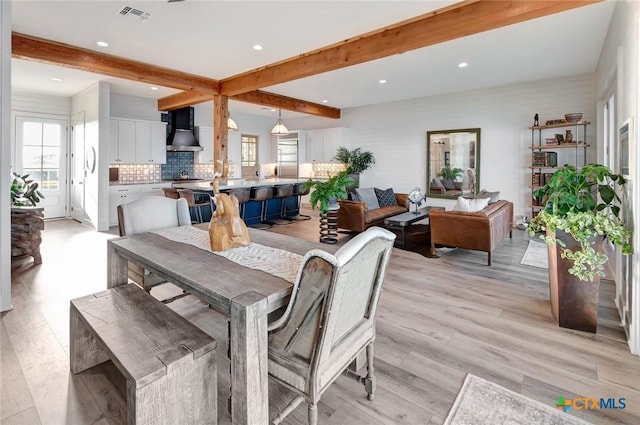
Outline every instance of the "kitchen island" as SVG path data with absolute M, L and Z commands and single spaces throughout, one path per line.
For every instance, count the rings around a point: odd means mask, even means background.
M 221 192 L 231 189 L 262 187 L 274 187 L 279 185 L 304 183 L 308 179 L 268 178 L 262 179 L 219 179 L 219 188 Z M 279 219 L 282 203 L 286 203 L 287 216 L 293 216 L 299 214 L 298 196 L 294 195 L 284 199 L 277 198 L 268 200 L 266 216 L 267 220 Z M 181 182 L 176 181 L 171 185 L 177 189 L 189 189 L 193 190 L 196 197 L 202 201 L 213 195 L 213 181 L 199 181 L 195 182 L 191 181 Z M 245 223 L 249 225 L 258 223 L 260 220 L 261 202 L 257 201 L 250 201 L 245 204 L 245 212 L 244 219 Z M 211 215 L 207 209 L 202 209 L 203 221 L 210 221 Z

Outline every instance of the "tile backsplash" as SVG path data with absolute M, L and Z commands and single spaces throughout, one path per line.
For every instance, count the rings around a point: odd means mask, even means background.
M 312 165 L 312 177 L 319 178 L 329 178 L 345 170 L 345 165 L 342 163 L 317 163 L 313 162 Z
M 161 164 L 161 178 L 164 180 L 180 180 L 180 172 L 186 171 L 190 177 L 195 177 L 194 170 L 194 152 L 186 151 L 188 152 L 176 152 L 168 151 L 166 157 L 166 164 Z
M 161 165 L 141 164 L 122 164 L 120 165 L 110 165 L 109 169 L 119 169 L 118 174 L 118 182 L 122 184 L 139 183 L 149 183 L 156 182 L 161 180 Z

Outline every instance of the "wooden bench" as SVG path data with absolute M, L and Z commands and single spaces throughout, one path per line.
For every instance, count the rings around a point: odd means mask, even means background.
M 135 285 L 129 284 L 72 300 L 70 304 L 70 369 L 75 374 L 110 359 L 126 378 L 127 424 L 132 425 L 217 424 L 216 341 L 194 325 Z

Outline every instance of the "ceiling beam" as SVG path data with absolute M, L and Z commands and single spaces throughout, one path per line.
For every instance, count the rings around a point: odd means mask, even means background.
M 230 97 L 234 100 L 277 108 L 292 111 L 330 118 L 339 119 L 341 115 L 340 109 L 331 107 L 324 105 L 284 96 L 262 91 L 253 91 Z M 186 91 L 158 99 L 158 110 L 163 111 L 167 111 L 192 105 L 215 99 L 213 95 L 207 95 L 194 91 Z
M 65 66 L 115 77 L 182 90 L 195 90 L 212 96 L 219 93 L 217 80 L 204 77 L 114 56 L 103 54 L 90 50 L 14 32 L 12 32 L 12 54 L 14 58 L 24 59 Z
M 492 0 L 469 0 L 364 34 L 312 51 L 241 74 L 220 81 L 220 93 L 231 97 L 239 94 L 314 75 L 343 68 L 478 33 L 595 3 L 603 0 L 572 1 L 568 0 L 528 0 L 514 1 Z

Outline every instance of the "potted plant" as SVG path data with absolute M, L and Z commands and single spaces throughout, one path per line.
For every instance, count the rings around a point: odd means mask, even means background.
M 343 199 L 347 197 L 347 186 L 353 183 L 353 179 L 347 175 L 346 171 L 343 171 L 325 181 L 317 180 L 309 180 L 303 184 L 303 190 L 314 188 L 310 195 L 310 203 L 314 211 L 317 207 L 320 212 L 320 242 L 329 243 L 337 243 L 337 223 L 336 218 L 329 215 L 330 211 L 335 211 L 339 208 L 338 199 Z
M 442 182 L 446 189 L 461 189 L 463 183 L 460 183 L 456 186 L 455 184 L 457 179 L 462 176 L 463 172 L 462 168 L 456 168 L 449 166 L 444 166 L 437 175 L 442 178 Z
M 41 264 L 42 260 L 40 253 L 41 231 L 44 227 L 44 222 L 43 209 L 35 206 L 45 197 L 38 189 L 39 183 L 29 179 L 29 174 L 21 176 L 12 172 L 11 197 L 11 256 L 15 257 L 28 255 L 33 257 L 34 265 Z
M 12 207 L 16 207 L 35 206 L 44 196 L 38 189 L 39 183 L 30 179 L 28 174 L 21 176 L 14 172 L 12 173 L 11 196 L 11 203 Z
M 336 160 L 346 165 L 345 171 L 347 175 L 352 178 L 354 182 L 350 186 L 355 187 L 359 187 L 359 174 L 371 167 L 375 162 L 375 158 L 372 152 L 368 151 L 361 151 L 361 148 L 357 148 L 352 151 L 345 147 L 339 147 L 334 158 Z
M 603 165 L 590 164 L 580 168 L 567 166 L 555 172 L 544 186 L 534 190 L 534 196 L 545 201 L 545 208 L 530 221 L 528 232 L 532 237 L 538 232 L 546 232 L 540 237 L 548 244 L 550 289 L 552 313 L 561 327 L 596 332 L 597 312 L 600 277 L 604 275 L 604 266 L 608 258 L 602 251 L 602 243 L 605 238 L 622 249 L 622 255 L 631 254 L 630 235 L 620 217 L 621 201 L 616 189 L 625 184 L 625 179 Z

